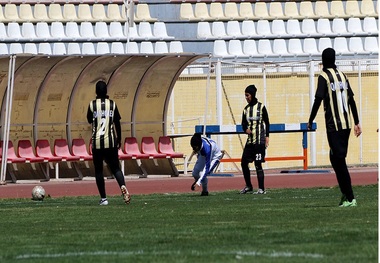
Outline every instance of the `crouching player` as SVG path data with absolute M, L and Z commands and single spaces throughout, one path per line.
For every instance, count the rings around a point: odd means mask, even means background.
M 195 186 L 202 186 L 201 196 L 208 196 L 208 180 L 207 176 L 216 168 L 220 161 L 223 156 L 221 151 L 215 141 L 208 138 L 202 137 L 200 133 L 195 133 L 192 137 L 190 143 L 193 150 L 197 155 L 197 160 L 194 166 L 192 174 L 195 180 L 191 187 L 191 190 L 195 191 Z

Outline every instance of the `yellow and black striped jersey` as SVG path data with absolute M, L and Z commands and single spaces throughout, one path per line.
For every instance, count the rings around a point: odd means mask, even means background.
M 252 144 L 265 144 L 266 139 L 269 135 L 269 119 L 267 111 L 265 107 L 261 102 L 258 102 L 253 105 L 249 104 L 244 108 L 242 118 L 242 125 L 244 132 L 248 128 L 253 132 L 247 136 L 247 143 Z

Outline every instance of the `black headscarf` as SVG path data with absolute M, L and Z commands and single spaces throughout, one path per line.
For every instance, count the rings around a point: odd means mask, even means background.
M 256 85 L 250 85 L 246 87 L 245 92 L 246 93 L 247 93 L 251 94 L 252 98 L 251 102 L 248 104 L 253 105 L 257 103 L 257 101 L 256 95 L 257 89 L 255 86 Z
M 107 84 L 103 81 L 98 81 L 96 84 L 96 92 L 97 98 L 108 98 L 107 93 Z
M 336 68 L 335 62 L 336 54 L 334 49 L 332 48 L 326 48 L 322 53 L 322 58 L 323 70 L 325 70 L 328 68 Z
M 202 144 L 202 140 L 201 135 L 200 133 L 195 133 L 192 137 L 190 141 L 190 144 L 194 151 L 195 147 L 196 148 L 200 149 Z

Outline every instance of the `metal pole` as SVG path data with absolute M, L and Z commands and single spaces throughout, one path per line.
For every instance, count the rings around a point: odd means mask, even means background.
M 211 66 L 211 54 L 209 57 L 208 71 L 206 87 L 206 91 L 205 106 L 204 120 L 203 135 L 204 137 L 206 134 L 206 130 L 207 118 L 208 104 L 209 98 L 208 100 L 210 84 Z
M 361 122 L 362 118 L 362 114 L 361 116 L 362 110 L 362 75 L 361 66 L 361 62 L 359 59 L 358 64 L 359 67 L 358 72 L 358 79 L 359 97 L 359 119 Z M 361 165 L 363 162 L 363 135 L 359 137 L 360 148 L 359 153 L 359 159 Z
M 221 62 L 219 58 L 218 60 L 215 68 L 216 86 L 216 97 L 217 117 L 217 123 L 219 126 L 223 125 L 223 115 L 222 98 L 223 94 L 222 87 L 222 83 Z M 220 149 L 224 149 L 223 142 L 223 137 L 221 136 L 217 136 L 217 142 L 220 148 Z M 223 164 L 220 164 L 219 167 L 220 171 L 223 171 Z
M 315 81 L 314 76 L 315 74 L 314 61 L 310 61 L 309 64 L 309 103 L 310 107 L 309 112 L 311 112 L 312 106 L 314 102 L 315 86 Z M 310 162 L 312 166 L 316 166 L 316 133 L 311 131 L 310 136 Z
M 13 96 L 14 82 L 15 61 L 16 57 L 15 55 L 11 55 L 9 60 L 8 81 L 6 99 L 6 106 L 5 111 L 6 111 L 3 129 L 3 143 L 2 156 L 1 165 L 0 184 L 2 185 L 6 184 L 6 178 L 7 160 L 8 146 L 10 126 L 10 122 Z

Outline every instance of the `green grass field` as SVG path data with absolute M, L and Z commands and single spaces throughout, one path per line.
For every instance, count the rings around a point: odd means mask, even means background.
M 1 234 L 0 239 L 0 262 L 177 262 L 311 262 L 367 262 L 378 262 L 378 185 L 354 187 L 359 207 L 341 208 L 337 206 L 340 198 L 339 188 L 287 189 L 269 189 L 268 195 L 238 195 L 237 191 L 212 193 L 209 197 L 200 197 L 198 193 L 137 195 L 132 197 L 132 203 L 127 207 L 120 196 L 109 197 L 109 206 L 99 206 L 97 196 L 57 198 L 47 198 L 42 202 L 37 202 L 26 199 L 0 199 Z

